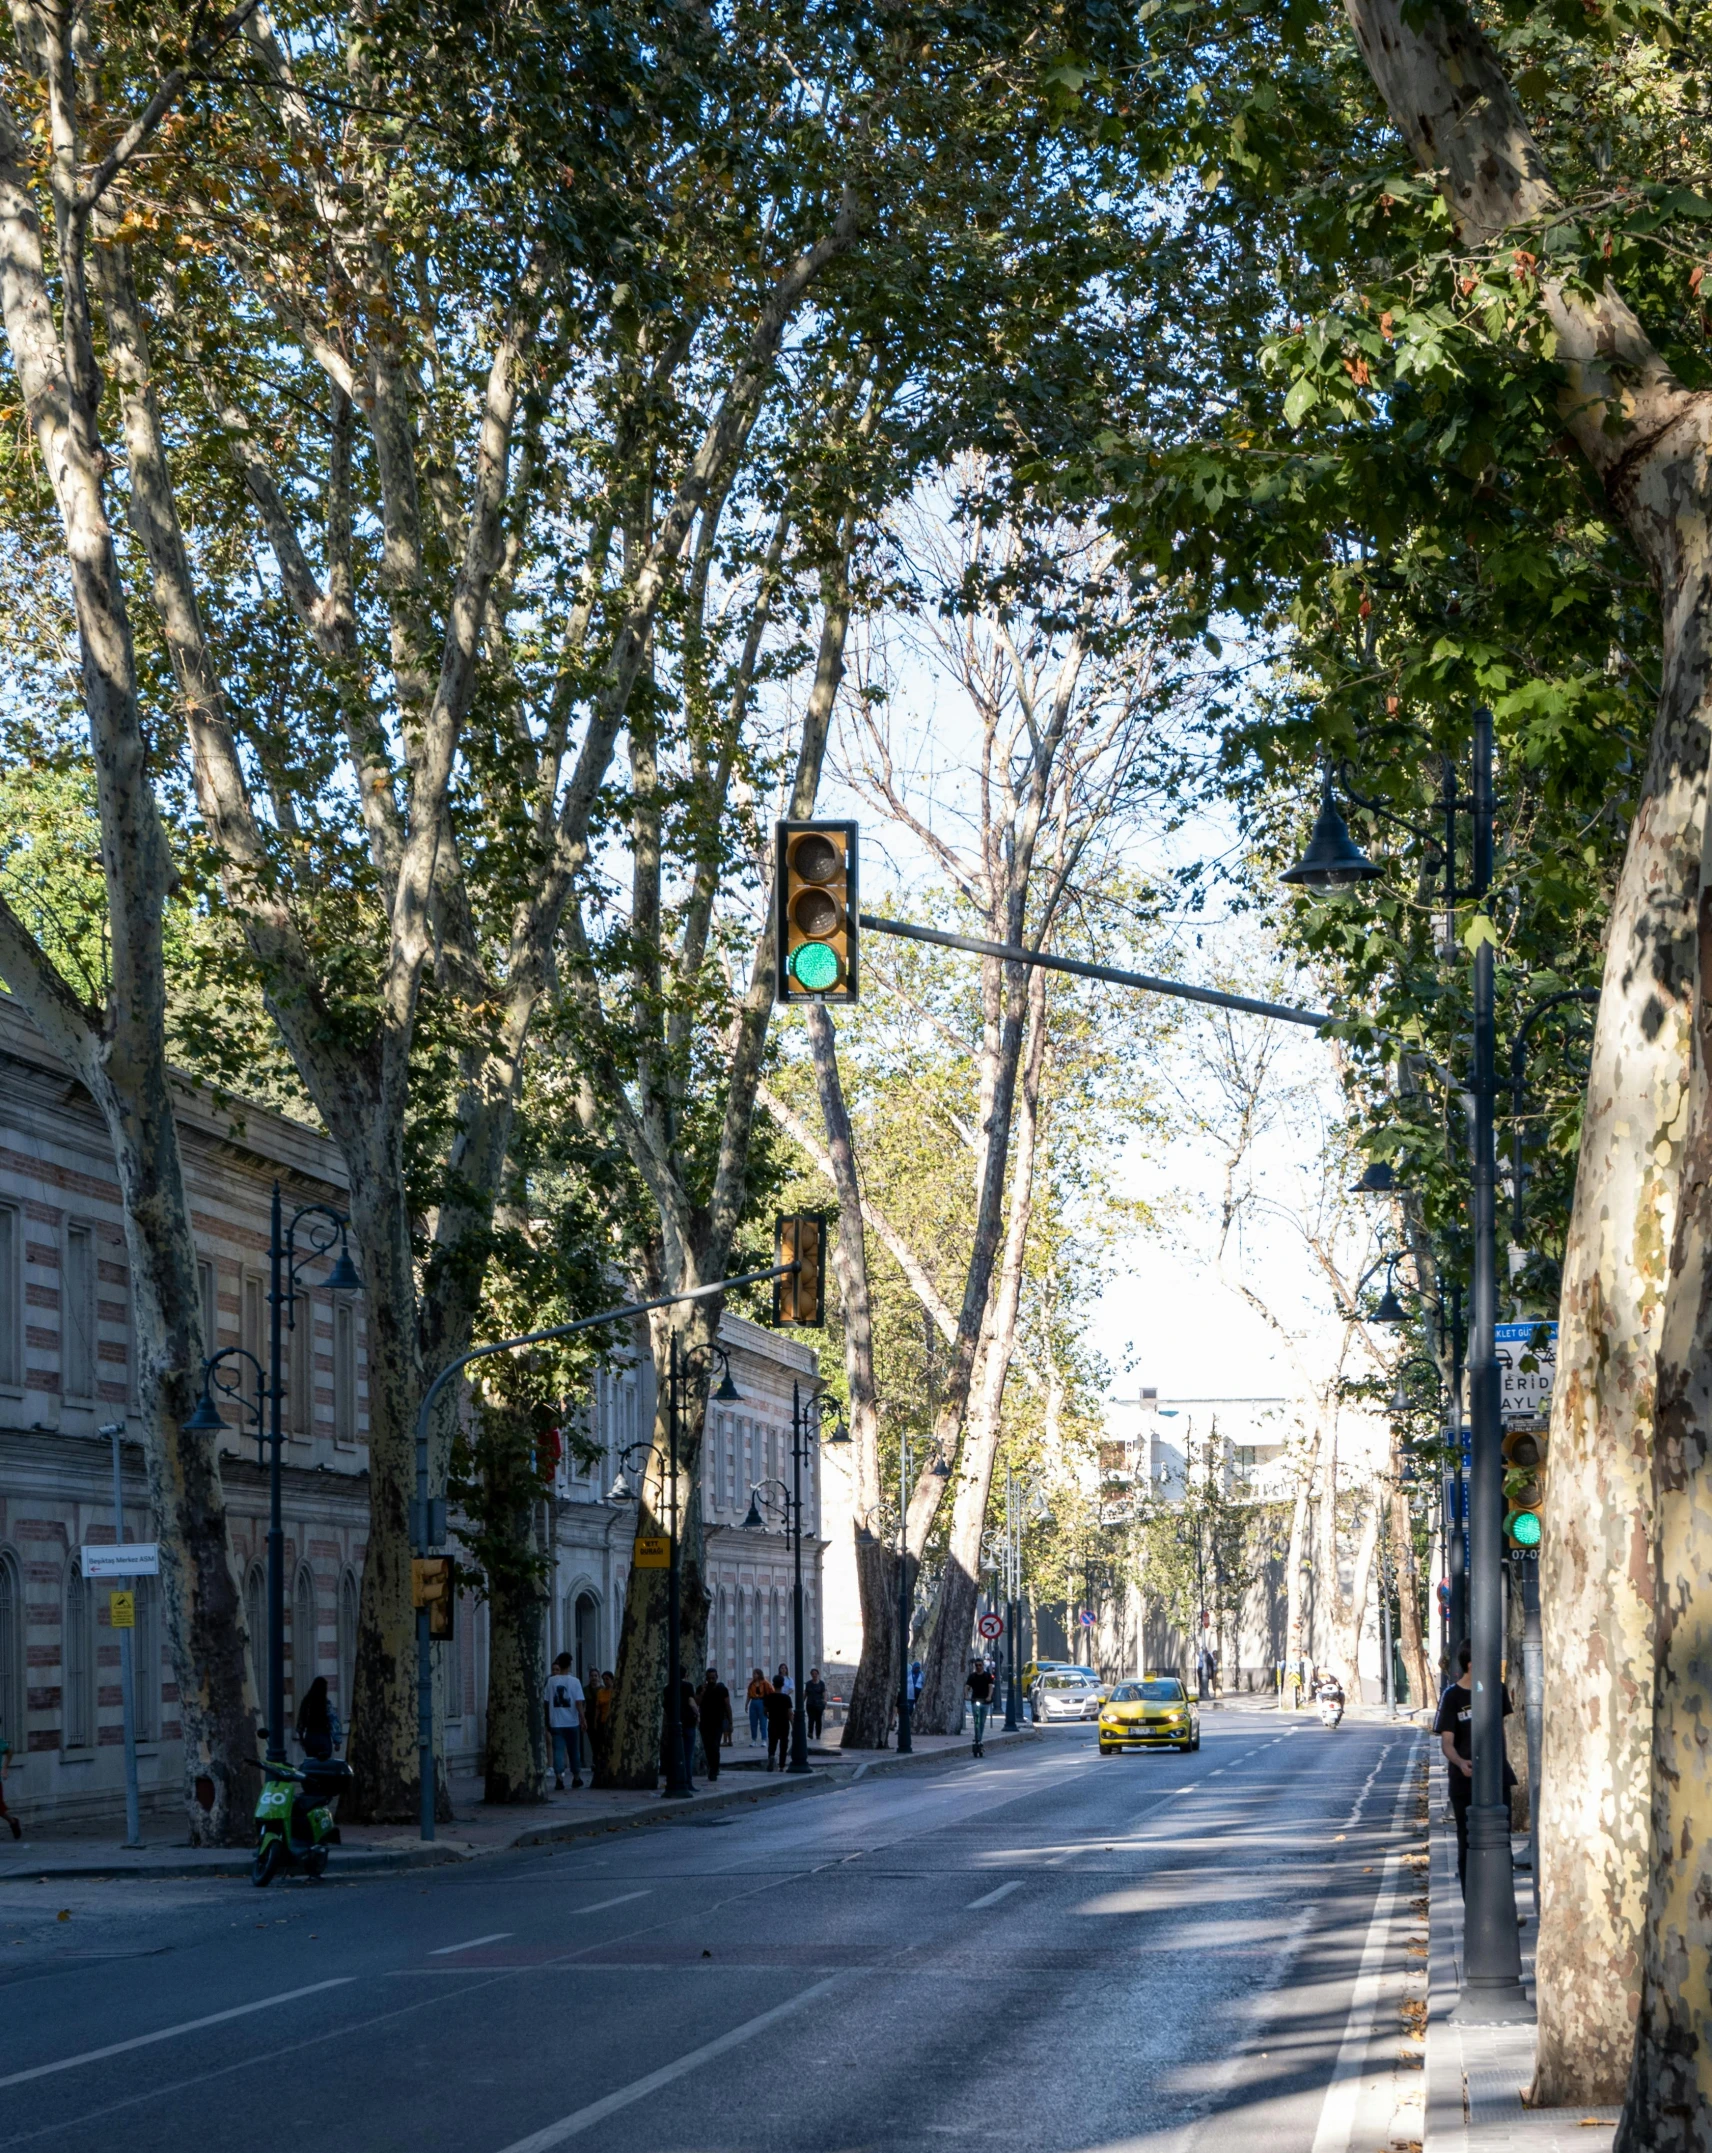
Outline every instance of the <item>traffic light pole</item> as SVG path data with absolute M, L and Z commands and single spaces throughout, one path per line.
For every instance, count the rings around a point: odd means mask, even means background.
M 1473 993 L 1473 1147 L 1471 1200 L 1474 1264 L 1469 1370 L 1472 1469 L 1469 1491 L 1472 1795 L 1469 1811 L 1462 1993 L 1452 2015 L 1461 2023 L 1499 2023 L 1532 2017 L 1522 1986 L 1509 1815 L 1504 1783 L 1503 1690 L 1503 1473 L 1499 1367 L 1497 1357 L 1495 1094 L 1496 1028 L 1493 942 L 1484 939 L 1475 951 Z M 1492 722 L 1489 710 L 1475 713 L 1473 790 L 1474 866 L 1470 895 L 1480 897 L 1490 884 L 1493 833 Z

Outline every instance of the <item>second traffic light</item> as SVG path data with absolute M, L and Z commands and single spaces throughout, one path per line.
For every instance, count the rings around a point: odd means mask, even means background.
M 1542 1536 L 1541 1514 L 1545 1498 L 1545 1474 L 1548 1445 L 1545 1433 L 1517 1428 L 1505 1437 L 1502 1445 L 1506 1504 L 1505 1533 L 1513 1546 L 1523 1549 L 1538 1549 Z
M 824 1325 L 824 1301 L 826 1229 L 823 1218 L 814 1214 L 799 1214 L 775 1219 L 775 1264 L 795 1267 L 774 1280 L 774 1324 L 817 1328 Z
M 851 1003 L 859 998 L 858 862 L 857 824 L 852 821 L 778 822 L 775 853 L 777 1000 L 780 1004 L 813 1001 Z

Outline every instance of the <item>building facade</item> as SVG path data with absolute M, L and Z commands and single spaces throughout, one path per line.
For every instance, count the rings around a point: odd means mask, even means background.
M 120 1194 L 102 1118 L 13 1001 L 0 994 L 0 1728 L 13 1750 L 8 1801 L 36 1821 L 111 1811 L 123 1797 L 120 1639 L 109 1623 L 109 1591 L 82 1578 L 81 1548 L 114 1542 L 111 1424 L 119 1422 L 125 1540 L 154 1539 L 134 1418 L 134 1347 Z M 325 1675 L 336 1711 L 349 1716 L 368 1516 L 366 1325 L 362 1294 L 328 1294 L 325 1261 L 308 1266 L 286 1350 L 282 1487 L 286 1582 L 283 1632 L 287 1717 L 314 1676 Z M 175 1098 L 209 1351 L 241 1346 L 266 1363 L 269 1208 L 276 1180 L 286 1206 L 344 1203 L 344 1170 L 321 1132 L 254 1104 L 221 1105 L 187 1081 Z M 790 1562 L 783 1538 L 742 1529 L 753 1483 L 788 1471 L 792 1382 L 812 1386 L 816 1356 L 797 1340 L 727 1316 L 722 1332 L 741 1403 L 709 1407 L 707 1514 L 711 1652 L 771 1666 L 789 1653 Z M 595 1454 L 568 1447 L 548 1510 L 554 1574 L 549 1643 L 589 1670 L 614 1664 L 635 1522 L 634 1506 L 606 1499 L 626 1447 L 648 1440 L 655 1415 L 652 1370 L 644 1353 L 602 1370 L 581 1419 Z M 145 1808 L 174 1808 L 183 1791 L 178 1700 L 154 1586 L 138 1580 L 134 1657 L 139 1781 Z M 219 1442 L 232 1553 L 255 1668 L 265 1691 L 267 1478 L 254 1438 L 233 1423 Z M 464 1594 L 454 1641 L 437 1655 L 447 1749 L 453 1773 L 481 1763 L 487 1672 L 485 1610 Z M 804 1481 L 806 1643 L 814 1660 L 821 1635 L 818 1459 Z

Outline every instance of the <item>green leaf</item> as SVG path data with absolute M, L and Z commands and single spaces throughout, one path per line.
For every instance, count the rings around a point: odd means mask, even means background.
M 1314 382 L 1306 377 L 1299 377 L 1292 386 L 1286 397 L 1283 409 L 1283 417 L 1288 425 L 1297 427 L 1319 399 L 1319 391 Z
M 1475 914 L 1462 936 L 1462 941 L 1472 954 L 1484 944 L 1489 944 L 1496 949 L 1499 945 L 1499 936 L 1491 919 L 1484 912 Z

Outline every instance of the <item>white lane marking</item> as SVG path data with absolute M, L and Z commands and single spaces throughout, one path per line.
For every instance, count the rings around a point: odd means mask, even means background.
M 455 1944 L 437 1948 L 428 1955 L 432 1956 L 454 1955 L 506 1939 L 515 1932 L 494 1932 L 478 1938 Z
M 355 1977 L 337 1977 L 234 2007 L 42 2065 L 0 2077 L 0 2089 L 72 2069 L 262 2011 L 341 1986 L 348 1985 Z
M 1350 2153 L 1362 2078 L 1379 2003 L 1380 1987 L 1396 1899 L 1399 1858 L 1395 1853 L 1387 1856 L 1351 1998 L 1350 2008 L 1310 2153 Z
M 976 1910 L 989 1907 L 1021 1887 L 1023 1879 L 1013 1879 L 1000 1886 L 972 1902 L 968 1902 L 965 1910 Z
M 585 1907 L 571 1910 L 572 1918 L 606 1910 L 651 1895 L 651 1890 L 644 1889 L 626 1893 Z
M 1396 1746 L 1394 1742 L 1387 1742 L 1362 1787 L 1350 1814 L 1344 1821 L 1343 1829 L 1350 1829 L 1358 1820 L 1375 1780 L 1392 1750 Z
M 503 2149 L 503 2153 L 545 2153 L 743 2043 L 816 2000 L 848 1977 L 843 1972 L 818 1982 L 783 2003 L 744 2022 L 714 2040 L 593 2103 L 571 2113 Z

